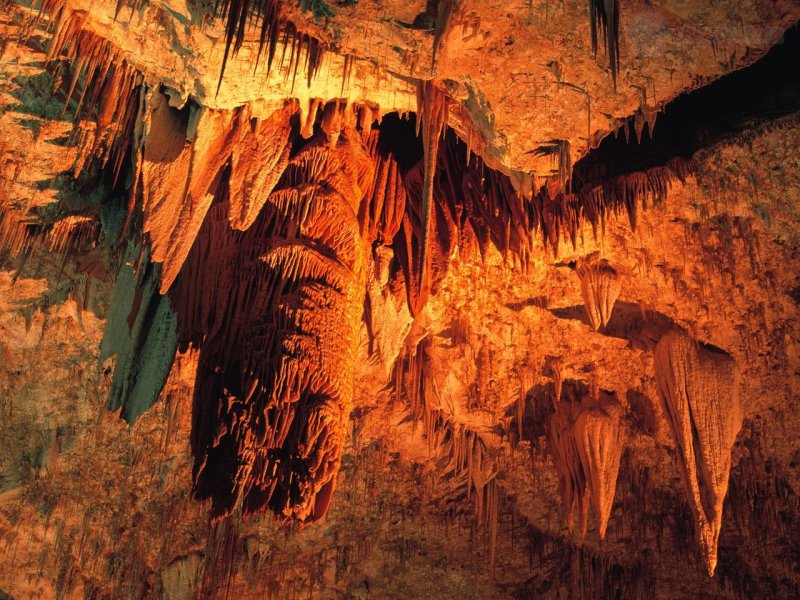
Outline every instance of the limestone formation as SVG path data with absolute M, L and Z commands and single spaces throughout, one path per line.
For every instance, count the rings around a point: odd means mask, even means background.
M 798 464 L 800 373 L 799 203 L 800 91 L 800 4 L 795 0 L 517 2 L 457 0 L 0 0 L 0 598 L 494 598 L 800 598 Z
M 731 465 L 731 451 L 742 426 L 742 414 L 739 398 L 739 378 L 737 365 L 732 357 L 719 349 L 699 343 L 682 331 L 672 331 L 661 337 L 654 350 L 655 372 L 660 394 L 676 445 L 678 460 L 687 495 L 695 521 L 697 539 L 709 576 L 713 575 L 717 564 L 718 542 L 722 523 L 723 503 L 727 492 Z
M 575 419 L 574 430 L 578 452 L 585 476 L 593 511 L 598 523 L 599 538 L 604 539 L 610 514 L 613 506 L 621 457 L 625 442 L 625 426 L 622 420 L 622 409 L 614 398 L 603 395 L 604 402 L 584 407 Z
M 596 330 L 601 330 L 606 326 L 611 317 L 615 303 L 620 293 L 622 285 L 620 273 L 606 260 L 599 257 L 599 253 L 593 253 L 578 260 L 576 270 L 581 283 L 581 290 L 587 315 L 592 326 Z
M 622 408 L 612 394 L 603 392 L 600 399 L 586 395 L 576 401 L 570 399 L 557 403 L 548 421 L 548 444 L 559 478 L 562 505 L 570 534 L 575 530 L 577 517 L 577 532 L 581 539 L 585 538 L 588 521 L 588 511 L 590 504 L 596 518 L 600 539 L 604 538 L 613 505 L 621 456 L 625 445 L 626 435 Z

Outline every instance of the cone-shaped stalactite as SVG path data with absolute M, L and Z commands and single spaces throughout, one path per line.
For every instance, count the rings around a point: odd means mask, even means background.
M 738 393 L 738 369 L 732 357 L 719 349 L 698 343 L 682 331 L 672 331 L 662 336 L 654 350 L 655 372 L 660 395 L 676 444 L 680 468 L 695 522 L 698 541 L 708 574 L 713 575 L 717 562 L 717 549 L 722 519 L 723 502 L 727 492 L 731 463 L 731 450 L 742 425 L 742 415 Z
M 564 512 L 570 533 L 575 532 L 576 524 L 579 537 L 585 537 L 588 521 L 588 509 L 591 504 L 597 523 L 600 537 L 604 538 L 613 503 L 621 457 L 625 442 L 625 428 L 622 420 L 623 411 L 613 394 L 602 391 L 597 399 L 585 394 L 578 400 L 559 401 L 548 419 L 547 434 L 548 444 L 559 479 L 559 488 Z
M 439 143 L 447 124 L 449 100 L 446 94 L 432 81 L 418 82 L 417 91 L 417 125 L 421 130 L 424 151 L 423 176 L 420 213 L 421 217 L 421 241 L 419 250 L 418 261 L 410 275 L 416 293 L 411 296 L 415 301 L 409 303 L 412 314 L 416 316 L 420 312 L 427 300 L 431 287 L 431 247 L 434 230 L 434 182 L 439 152 Z
M 575 420 L 574 427 L 575 440 L 588 487 L 592 508 L 597 521 L 600 539 L 604 538 L 609 518 L 613 505 L 621 457 L 625 441 L 625 428 L 622 421 L 622 408 L 613 396 L 603 393 L 599 402 L 594 402 L 582 409 Z
M 580 279 L 582 296 L 588 317 L 593 328 L 597 330 L 604 328 L 610 319 L 614 305 L 621 290 L 621 278 L 617 270 L 605 259 L 600 258 L 599 253 L 593 253 L 587 256 L 579 258 L 576 267 L 577 274 Z
M 550 417 L 547 432 L 548 445 L 559 479 L 559 490 L 569 532 L 574 533 L 576 514 L 578 519 L 578 533 L 581 538 L 585 537 L 588 519 L 588 494 L 586 477 L 581 461 L 576 439 L 574 434 L 575 420 L 580 409 L 571 402 L 557 403 L 555 411 Z

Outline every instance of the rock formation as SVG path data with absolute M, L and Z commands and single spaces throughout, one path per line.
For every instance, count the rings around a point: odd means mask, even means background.
M 570 399 L 557 403 L 548 423 L 548 443 L 558 475 L 563 509 L 567 517 L 567 524 L 570 532 L 574 531 L 576 514 L 578 519 L 578 533 L 581 538 L 585 538 L 588 520 L 588 509 L 591 504 L 597 522 L 599 537 L 604 538 L 613 505 L 620 463 L 626 435 L 625 426 L 622 420 L 622 408 L 613 396 L 604 392 L 600 399 L 585 395 L 576 402 Z
M 723 503 L 727 492 L 731 465 L 731 451 L 742 426 L 742 414 L 739 399 L 739 379 L 737 366 L 731 356 L 718 349 L 700 344 L 683 332 L 674 331 L 666 334 L 660 339 L 654 351 L 656 380 L 677 448 L 678 460 L 694 518 L 698 542 L 709 576 L 713 575 L 717 564 L 718 541 L 722 524 Z
M 239 0 L 176 2 L 169 0 L 0 0 L 0 598 L 532 598 L 790 598 L 800 596 L 798 410 L 800 359 L 800 226 L 800 78 L 800 8 L 794 0 L 636 3 L 592 0 L 587 4 L 458 0 Z
M 585 308 L 591 324 L 595 330 L 600 330 L 606 326 L 611 317 L 614 305 L 620 293 L 622 284 L 620 275 L 608 261 L 600 258 L 597 254 L 579 258 L 576 269 L 581 282 L 581 291 L 584 301 Z

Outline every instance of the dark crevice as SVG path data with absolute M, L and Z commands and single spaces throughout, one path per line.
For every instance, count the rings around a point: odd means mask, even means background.
M 576 163 L 573 172 L 573 189 L 579 190 L 586 185 L 594 185 L 602 180 L 667 164 L 672 159 L 676 157 L 688 160 L 698 151 L 760 124 L 796 113 L 800 110 L 800 26 L 796 25 L 786 31 L 782 39 L 761 59 L 750 66 L 729 74 L 694 91 L 680 96 L 668 104 L 658 116 L 653 132 L 644 127 L 641 140 L 637 141 L 634 118 L 630 118 L 623 127 L 629 129 L 628 135 L 623 131 L 605 138 L 601 144 Z

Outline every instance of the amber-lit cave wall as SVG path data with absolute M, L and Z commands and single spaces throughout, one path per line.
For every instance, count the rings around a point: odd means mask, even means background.
M 63 170 L 74 162 L 80 143 L 42 64 L 45 57 L 40 38 L 2 48 L 15 59 L 1 64 L 0 221 L 0 514 L 0 597 L 23 598 L 790 598 L 800 596 L 800 414 L 796 406 L 800 392 L 800 261 L 800 124 L 795 113 L 742 124 L 735 134 L 689 155 L 692 173 L 683 182 L 671 177 L 665 198 L 638 209 L 635 230 L 623 209 L 594 224 L 579 222 L 572 244 L 567 226 L 557 246 L 542 228 L 531 230 L 532 247 L 524 266 L 515 255 L 462 236 L 414 325 L 400 284 L 388 285 L 379 267 L 367 266 L 364 315 L 359 315 L 352 404 L 343 424 L 341 467 L 329 511 L 319 522 L 303 527 L 274 519 L 272 513 L 209 519 L 210 505 L 192 496 L 194 390 L 202 349 L 180 347 L 158 400 L 130 424 L 108 409 L 115 361 L 100 355 L 119 265 L 127 259 L 113 238 L 97 244 L 95 227 L 118 232 L 118 214 L 127 201 L 107 177 L 88 190 Z M 23 209 L 52 224 L 31 252 L 18 252 L 31 217 Z M 680 380 L 697 403 L 690 424 L 680 418 Z M 701 542 L 712 536 L 722 507 L 715 575 L 708 575 L 711 550 Z M 729 459 L 730 484 L 723 489 Z

